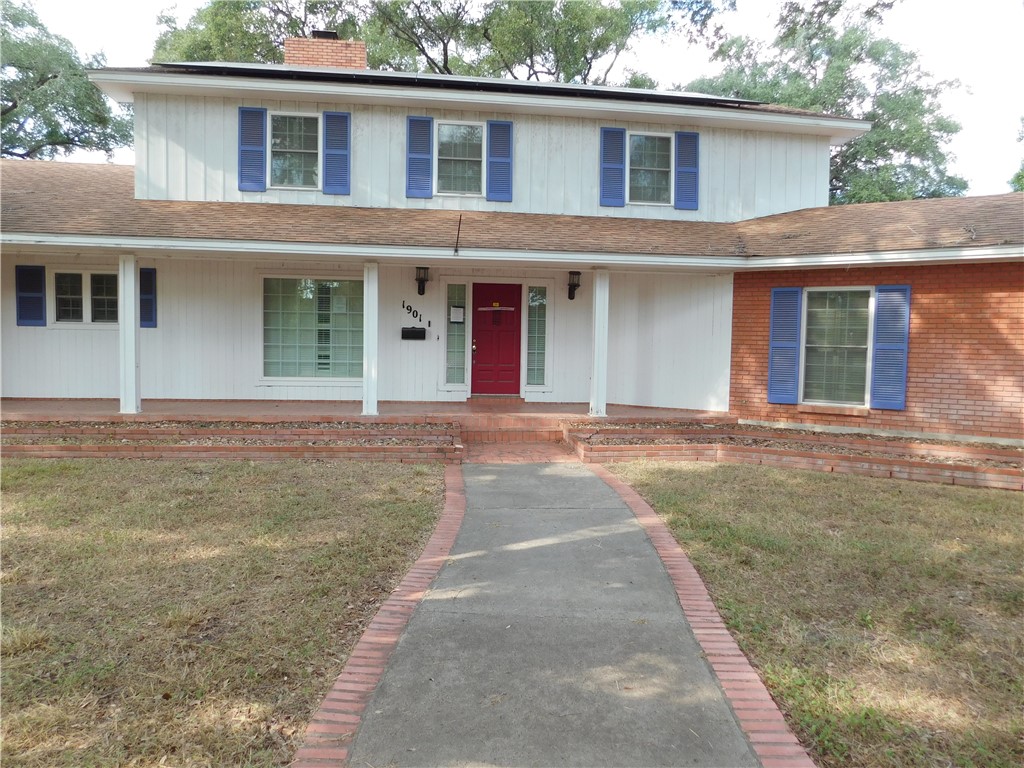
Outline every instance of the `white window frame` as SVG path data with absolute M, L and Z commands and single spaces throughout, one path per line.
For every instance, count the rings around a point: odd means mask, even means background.
M 277 111 L 267 110 L 266 140 L 266 177 L 268 189 L 315 191 L 321 191 L 323 187 L 323 168 L 324 126 L 321 112 L 309 113 L 289 111 Z M 278 185 L 273 184 L 272 160 L 273 156 L 272 140 L 273 136 L 273 120 L 274 116 L 287 117 L 298 117 L 317 120 L 317 184 L 310 186 Z
M 553 381 L 552 370 L 555 291 L 555 281 L 551 279 L 543 279 L 523 278 L 522 309 L 521 387 L 523 392 L 538 392 L 549 393 L 553 391 Z M 545 351 L 544 384 L 528 384 L 529 338 L 529 290 L 530 286 L 546 288 L 545 335 Z
M 433 136 L 433 188 L 435 196 L 463 198 L 484 198 L 487 188 L 487 156 L 488 128 L 486 122 L 458 120 L 443 120 L 435 117 Z M 481 192 L 440 192 L 438 182 L 440 161 L 439 152 L 439 133 L 442 125 L 464 125 L 480 127 L 482 132 L 481 155 Z
M 673 207 L 675 194 L 675 164 L 676 158 L 675 137 L 674 133 L 663 133 L 648 131 L 633 131 L 627 130 L 625 150 L 625 169 L 626 203 L 633 205 L 647 205 L 665 207 Z M 633 200 L 631 194 L 631 167 L 630 150 L 631 140 L 633 136 L 668 138 L 670 147 L 669 186 L 669 202 L 662 202 L 638 200 Z
M 92 321 L 92 292 L 91 279 L 92 275 L 112 275 L 117 281 L 119 300 L 122 287 L 118 279 L 118 267 L 47 266 L 46 275 L 47 329 L 64 328 L 117 329 L 120 324 L 120 305 L 117 322 Z M 82 275 L 83 320 L 79 321 L 67 320 L 57 320 L 56 274 L 65 274 L 69 273 Z
M 472 325 L 471 321 L 472 311 L 472 288 L 473 278 L 452 276 L 444 278 L 440 281 L 441 291 L 441 311 L 446 314 L 443 318 L 443 331 L 438 331 L 444 343 L 441 344 L 440 371 L 438 386 L 439 391 L 446 392 L 465 393 L 468 398 L 470 391 L 472 368 Z M 447 382 L 447 328 L 448 322 L 447 311 L 447 298 L 449 285 L 466 285 L 466 306 L 464 310 L 465 340 L 464 348 L 465 356 L 465 383 L 461 384 Z
M 361 385 L 363 377 L 277 377 L 265 375 L 265 338 L 264 303 L 265 294 L 264 279 L 269 278 L 322 281 L 355 281 L 364 283 L 364 303 L 365 301 L 365 284 L 362 273 L 346 272 L 341 274 L 327 275 L 321 272 L 303 273 L 296 273 L 292 271 L 258 271 L 256 275 L 257 307 L 256 313 L 258 348 L 257 360 L 258 364 L 258 386 L 280 386 L 329 387 Z
M 825 286 L 805 287 L 802 291 L 799 349 L 799 404 L 811 406 L 829 406 L 851 408 L 868 408 L 870 401 L 870 391 L 872 375 L 876 297 L 875 286 Z M 804 394 L 807 313 L 808 307 L 808 294 L 816 292 L 851 292 L 854 291 L 869 291 L 869 310 L 864 395 L 862 403 L 841 403 L 832 401 L 812 400 L 805 399 Z

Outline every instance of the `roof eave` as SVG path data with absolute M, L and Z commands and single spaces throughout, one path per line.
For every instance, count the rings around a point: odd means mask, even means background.
M 834 268 L 930 265 L 959 263 L 1024 262 L 1024 251 L 1020 243 L 992 246 L 893 250 L 876 252 L 820 253 L 780 257 L 679 254 L 606 253 L 464 247 L 457 251 L 448 247 L 418 247 L 415 259 L 410 260 L 408 246 L 386 245 L 156 237 L 115 237 L 102 235 L 1 232 L 0 243 L 13 248 L 42 252 L 94 250 L 98 253 L 134 252 L 151 256 L 269 259 L 290 257 L 321 262 L 344 261 L 352 262 L 375 261 L 398 263 L 428 260 L 441 266 L 512 265 L 552 268 L 661 269 L 710 272 L 732 272 Z
M 179 95 L 202 95 L 226 98 L 251 99 L 279 98 L 285 100 L 316 101 L 335 100 L 362 104 L 481 111 L 500 111 L 623 121 L 669 122 L 744 130 L 772 131 L 829 137 L 830 144 L 841 144 L 870 130 L 870 122 L 822 115 L 803 115 L 753 111 L 757 107 L 741 109 L 685 103 L 673 104 L 625 101 L 608 98 L 587 98 L 549 93 L 527 94 L 456 89 L 427 89 L 409 85 L 271 79 L 152 71 L 121 71 L 109 70 L 90 70 L 89 77 L 106 95 L 121 103 L 133 103 L 136 93 Z

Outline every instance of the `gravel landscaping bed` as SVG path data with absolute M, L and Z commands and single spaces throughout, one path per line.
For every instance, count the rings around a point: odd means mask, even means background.
M 648 437 L 643 435 L 629 436 L 616 436 L 612 434 L 597 434 L 580 439 L 590 445 L 685 445 L 713 443 L 724 445 L 767 448 L 823 454 L 909 460 L 948 465 L 952 464 L 969 466 L 1020 469 L 1024 468 L 1024 458 L 990 458 L 967 455 L 932 455 L 891 450 L 881 451 L 863 447 L 825 442 L 809 442 L 790 439 L 756 438 L 725 435 Z
M 293 421 L 271 422 L 236 421 L 180 421 L 176 420 L 154 421 L 59 421 L 0 421 L 0 429 L 46 429 L 53 430 L 86 429 L 91 432 L 99 430 L 149 430 L 153 429 L 186 430 L 203 429 L 218 430 L 417 430 L 456 429 L 455 422 L 417 422 L 401 423 L 354 421 Z

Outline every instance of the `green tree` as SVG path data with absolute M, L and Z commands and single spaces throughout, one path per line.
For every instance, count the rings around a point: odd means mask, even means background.
M 357 37 L 366 41 L 370 68 L 378 69 L 607 84 L 620 55 L 644 35 L 686 28 L 694 38 L 709 34 L 709 24 L 721 10 L 733 8 L 736 0 L 536 0 L 529 2 L 502 0 L 212 0 L 180 28 L 169 14 L 159 18 L 164 27 L 154 50 L 153 61 L 209 61 L 280 62 L 283 38 L 309 35 L 313 29 L 335 30 L 343 37 Z M 625 83 L 639 87 L 651 87 L 655 82 L 644 73 L 627 72 Z
M 554 81 L 606 85 L 619 58 L 635 38 L 664 30 L 669 21 L 668 8 L 659 0 L 623 0 L 615 5 L 607 5 L 595 0 L 517 2 L 513 0 L 496 0 L 490 3 L 481 22 L 482 35 L 487 44 L 479 63 L 487 74 L 518 79 Z M 632 73 L 632 79 L 642 82 L 642 73 Z
M 97 55 L 83 62 L 70 42 L 49 32 L 30 7 L 3 0 L 0 4 L 0 81 L 2 88 L 0 99 L 0 155 L 7 157 L 48 159 L 80 149 L 104 151 L 109 155 L 116 148 L 130 145 L 132 141 L 131 118 L 113 111 L 101 93 L 87 78 L 86 69 L 104 65 L 103 57 Z
M 1013 176 L 1009 181 L 1010 186 L 1012 191 L 1019 192 L 1024 191 L 1024 159 L 1022 159 L 1019 170 Z M 1018 133 L 1017 141 L 1020 142 L 1024 141 L 1024 116 L 1021 119 L 1021 127 Z
M 714 57 L 725 62 L 725 70 L 718 76 L 699 79 L 688 84 L 685 90 L 757 100 L 870 121 L 873 128 L 862 137 L 832 150 L 829 197 L 833 203 L 852 203 L 961 195 L 966 189 L 966 181 L 946 171 L 951 158 L 945 146 L 961 126 L 940 111 L 940 98 L 955 82 L 936 82 L 921 67 L 916 54 L 892 41 L 878 37 L 866 21 L 840 29 L 835 20 L 843 4 L 837 1 L 814 3 L 809 10 L 801 10 L 796 3 L 787 3 L 779 22 L 780 34 L 769 47 L 745 38 L 731 38 L 720 46 Z

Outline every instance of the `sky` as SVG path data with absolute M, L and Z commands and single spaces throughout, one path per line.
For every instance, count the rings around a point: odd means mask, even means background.
M 1009 192 L 1008 182 L 1024 157 L 1024 144 L 1016 141 L 1024 108 L 1019 41 L 1024 37 L 1024 2 L 1020 0 L 975 0 L 969 5 L 951 0 L 902 0 L 886 17 L 880 33 L 919 53 L 925 70 L 941 80 L 959 80 L 962 86 L 945 94 L 942 105 L 944 112 L 962 124 L 962 131 L 947 145 L 955 158 L 949 170 L 969 180 L 969 196 Z M 160 13 L 171 13 L 183 25 L 204 0 L 30 0 L 47 29 L 70 40 L 82 56 L 104 52 L 108 66 L 146 66 L 160 29 L 155 20 Z M 651 74 L 664 89 L 717 71 L 704 47 L 687 45 L 684 40 L 663 38 L 642 43 L 623 60 L 624 65 Z M 763 0 L 737 0 L 738 11 L 721 19 L 729 32 L 771 39 L 777 3 Z M 114 162 L 133 163 L 131 150 L 117 153 Z

